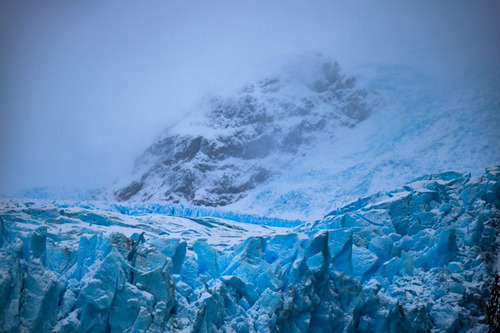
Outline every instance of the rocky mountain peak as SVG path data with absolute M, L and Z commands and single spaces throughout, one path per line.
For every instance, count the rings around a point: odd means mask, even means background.
M 247 192 L 283 172 L 290 164 L 298 163 L 319 140 L 334 140 L 336 128 L 343 126 L 351 127 L 368 117 L 372 109 L 366 98 L 367 92 L 356 87 L 356 78 L 343 74 L 338 63 L 317 55 L 300 66 L 296 64 L 281 72 L 245 85 L 234 93 L 223 95 L 213 95 L 203 100 L 199 107 L 175 125 L 167 129 L 157 141 L 137 160 L 136 171 L 132 179 L 121 183 L 114 191 L 117 200 L 162 201 L 208 206 L 223 206 L 233 203 L 246 196 Z

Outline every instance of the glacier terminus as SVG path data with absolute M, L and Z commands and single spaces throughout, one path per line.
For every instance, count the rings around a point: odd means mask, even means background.
M 134 215 L 112 205 L 98 207 L 76 202 L 3 200 L 0 213 L 1 230 L 0 243 L 0 332 L 354 332 L 488 332 L 488 300 L 498 268 L 498 231 L 500 220 L 500 169 L 494 166 L 478 177 L 451 172 L 421 177 L 400 188 L 360 198 L 314 222 L 307 222 L 292 228 L 235 222 L 219 218 L 181 217 L 140 211 L 140 205 L 134 205 Z

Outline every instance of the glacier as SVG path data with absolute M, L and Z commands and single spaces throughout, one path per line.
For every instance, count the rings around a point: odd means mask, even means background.
M 362 197 L 329 213 L 321 219 L 290 227 L 242 223 L 215 217 L 183 217 L 152 212 L 136 203 L 128 209 L 111 209 L 93 204 L 69 205 L 55 201 L 2 199 L 0 208 L 0 332 L 374 332 L 486 332 L 492 319 L 487 316 L 487 305 L 498 269 L 500 217 L 500 167 L 490 167 L 480 176 L 450 172 L 424 176 L 396 189 Z

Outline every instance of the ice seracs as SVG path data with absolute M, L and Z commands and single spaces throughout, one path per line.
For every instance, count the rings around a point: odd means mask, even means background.
M 326 215 L 323 219 L 293 228 L 281 228 L 244 224 L 218 219 L 193 219 L 153 214 L 126 215 L 122 213 L 76 207 L 68 208 L 42 202 L 3 201 L 1 207 L 0 268 L 0 331 L 115 332 L 186 332 L 353 332 L 488 331 L 486 307 L 494 281 L 499 243 L 498 232 L 500 225 L 500 168 L 495 166 L 478 178 L 452 172 L 423 177 L 398 189 L 361 198 Z

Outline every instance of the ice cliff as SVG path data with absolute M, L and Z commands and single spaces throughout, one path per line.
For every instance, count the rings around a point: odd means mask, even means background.
M 456 332 L 484 332 L 488 330 L 486 308 L 497 269 L 500 220 L 500 167 L 495 167 L 478 177 L 451 172 L 422 177 L 398 189 L 362 198 L 330 213 L 320 220 L 291 228 L 252 225 L 212 218 L 185 218 L 153 214 L 127 215 L 123 213 L 78 207 L 63 207 L 53 203 L 3 200 L 0 207 L 0 332 L 182 332 Z

